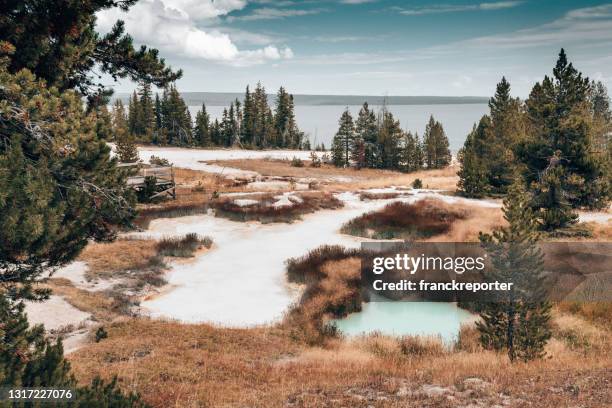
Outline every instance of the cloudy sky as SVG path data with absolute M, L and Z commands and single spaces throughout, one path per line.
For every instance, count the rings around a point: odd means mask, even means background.
M 135 42 L 158 48 L 169 64 L 185 72 L 177 87 L 183 91 L 241 92 L 248 83 L 253 84 L 260 80 L 271 91 L 284 84 L 292 93 L 309 94 L 432 95 L 490 95 L 503 74 L 510 80 L 516 95 L 526 97 L 533 83 L 551 71 L 560 48 L 565 47 L 572 61 L 584 73 L 612 87 L 612 4 L 594 1 L 540 0 L 497 1 L 449 0 L 431 1 L 351 0 L 141 0 L 127 12 L 111 10 L 98 14 L 98 30 L 106 33 L 117 19 L 123 19 Z M 117 92 L 131 91 L 133 84 L 126 82 L 116 85 Z

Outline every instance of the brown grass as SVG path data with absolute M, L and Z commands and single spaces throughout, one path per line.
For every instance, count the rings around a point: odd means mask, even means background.
M 458 178 L 457 174 L 458 166 L 450 166 L 444 169 L 434 170 L 424 170 L 408 174 L 390 170 L 370 169 L 338 168 L 334 166 L 324 164 L 319 168 L 310 167 L 309 162 L 305 160 L 305 167 L 300 168 L 291 166 L 289 160 L 275 160 L 253 159 L 251 160 L 234 160 L 214 161 L 215 164 L 238 168 L 243 170 L 254 171 L 267 176 L 284 176 L 298 178 L 315 178 L 324 181 L 328 181 L 328 185 L 323 188 L 329 191 L 339 190 L 343 191 L 372 188 L 380 188 L 395 185 L 411 185 L 414 180 L 418 178 L 422 180 L 424 188 L 441 189 L 455 191 Z M 352 178 L 350 182 L 333 181 L 333 177 L 341 177 Z
M 234 203 L 234 200 L 242 197 L 223 197 L 210 203 L 211 207 L 215 209 L 217 216 L 224 217 L 239 221 L 250 221 L 255 220 L 263 222 L 291 222 L 300 218 L 303 214 L 312 213 L 324 209 L 335 209 L 343 207 L 343 203 L 330 193 L 322 192 L 301 192 L 294 195 L 300 197 L 303 201 L 293 203 L 292 205 L 277 207 L 270 205 L 277 199 L 273 198 L 279 194 L 273 193 L 245 196 L 244 198 L 254 199 L 260 202 L 257 204 L 246 206 L 240 206 Z
M 373 336 L 351 340 L 334 340 L 324 348 L 307 346 L 292 340 L 289 332 L 275 328 L 233 329 L 216 328 L 208 325 L 187 325 L 171 322 L 131 319 L 106 326 L 109 337 L 99 343 L 93 343 L 69 356 L 77 377 L 84 383 L 99 374 L 106 379 L 117 373 L 123 390 L 137 391 L 154 407 L 188 407 L 199 406 L 222 407 L 318 407 L 322 406 L 379 407 L 447 407 L 474 404 L 482 406 L 502 405 L 505 400 L 512 407 L 535 406 L 545 408 L 569 406 L 600 407 L 609 405 L 609 383 L 612 379 L 609 332 L 604 332 L 604 349 L 572 349 L 564 339 L 552 339 L 547 349 L 549 357 L 539 361 L 511 364 L 505 355 L 481 350 L 440 350 L 435 342 L 419 339 L 395 339 L 382 336 Z M 454 390 L 455 401 L 417 393 L 425 383 Z M 557 321 L 561 328 L 579 330 L 588 326 L 581 320 L 565 320 L 563 316 Z M 474 377 L 480 378 L 489 384 L 483 388 L 470 388 L 464 380 Z M 594 332 L 583 330 L 587 341 L 594 342 Z
M 110 243 L 90 243 L 81 254 L 78 259 L 88 264 L 87 278 L 91 279 L 100 278 L 110 278 L 120 272 L 125 272 L 131 270 L 138 270 L 147 269 L 153 266 L 159 266 L 159 260 L 157 246 L 157 242 L 153 240 L 135 239 L 119 239 Z
M 344 317 L 350 313 L 360 311 L 363 300 L 361 287 L 360 260 L 357 256 L 335 261 L 328 261 L 321 265 L 317 273 L 320 279 L 311 281 L 304 291 L 299 302 L 287 314 L 284 324 L 291 333 L 291 337 L 312 345 L 325 343 L 328 339 L 337 335 L 335 328 L 327 323 L 327 319 L 331 317 Z
M 401 238 L 406 239 L 417 239 L 430 237 L 448 232 L 455 221 L 467 218 L 467 212 L 437 200 L 425 199 L 411 204 L 400 202 L 396 202 L 389 204 L 379 211 L 367 213 L 348 222 L 341 229 L 342 233 L 370 238 L 381 239 Z
M 78 309 L 91 314 L 98 321 L 109 321 L 117 317 L 123 310 L 123 306 L 121 301 L 110 296 L 106 293 L 100 292 L 93 292 L 77 288 L 67 279 L 61 278 L 54 278 L 49 280 L 46 286 L 50 288 L 54 294 L 64 297 L 71 305 Z

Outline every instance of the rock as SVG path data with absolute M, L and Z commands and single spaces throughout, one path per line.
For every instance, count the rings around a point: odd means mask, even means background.
M 481 390 L 490 387 L 490 383 L 479 378 L 473 377 L 469 378 L 467 378 L 463 381 L 463 385 L 467 388 L 477 389 Z
M 429 397 L 442 396 L 453 391 L 448 388 L 434 385 L 426 384 L 422 386 L 422 392 Z
M 403 386 L 399 388 L 400 389 L 396 392 L 396 396 L 401 397 L 405 397 L 412 396 L 413 393 L 409 389 L 407 386 Z

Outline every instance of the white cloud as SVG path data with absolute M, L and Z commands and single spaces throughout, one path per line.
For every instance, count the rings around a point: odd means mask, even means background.
M 244 8 L 246 4 L 245 0 L 144 0 L 137 3 L 126 13 L 116 9 L 107 10 L 98 14 L 98 29 L 107 32 L 118 19 L 125 20 L 126 30 L 139 43 L 146 44 L 159 49 L 166 53 L 188 58 L 203 59 L 240 66 L 250 65 L 290 58 L 294 55 L 288 47 L 280 48 L 270 43 L 264 44 L 264 36 L 250 35 L 243 31 L 237 35 L 243 39 L 247 38 L 265 47 L 252 50 L 239 49 L 232 39 L 230 33 L 210 28 L 201 28 L 201 26 L 229 13 Z
M 441 4 L 424 7 L 418 7 L 406 9 L 399 9 L 400 14 L 407 15 L 417 15 L 434 14 L 473 11 L 485 11 L 505 9 L 515 7 L 523 3 L 523 1 L 502 1 L 498 2 L 491 2 L 476 4 L 455 5 L 445 4 Z
M 603 43 L 612 43 L 612 4 L 600 6 L 577 9 L 568 12 L 563 17 L 552 22 L 536 27 L 517 31 L 513 33 L 506 33 L 502 35 L 486 36 L 464 41 L 459 43 L 462 47 L 495 48 L 529 48 L 541 46 L 568 46 L 572 44 L 578 44 L 582 48 Z
M 232 16 L 228 17 L 228 21 L 238 20 L 247 21 L 264 20 L 281 19 L 290 17 L 312 15 L 318 14 L 326 10 L 323 9 L 286 9 L 264 7 L 253 10 L 250 14 L 240 16 Z

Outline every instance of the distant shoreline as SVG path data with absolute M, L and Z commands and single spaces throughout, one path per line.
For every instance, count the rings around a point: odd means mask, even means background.
M 434 105 L 457 104 L 483 104 L 488 102 L 489 97 L 473 96 L 384 96 L 362 95 L 316 95 L 294 94 L 294 102 L 296 106 L 333 106 L 360 105 L 367 101 L 371 105 L 381 105 L 385 103 L 388 105 Z M 237 99 L 242 101 L 245 93 L 196 92 L 181 92 L 181 95 L 188 106 L 200 105 L 204 103 L 208 106 L 226 106 Z M 125 93 L 116 93 L 114 99 L 120 99 L 125 103 L 127 103 L 131 94 Z M 276 97 L 276 94 L 268 94 L 269 103 L 273 103 Z

